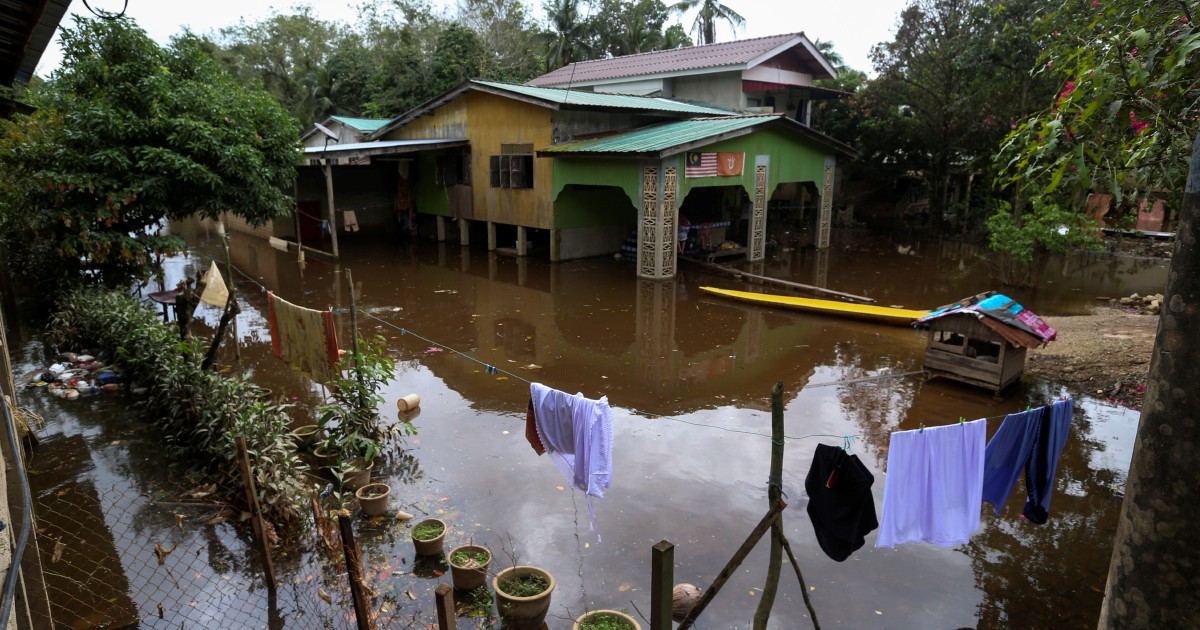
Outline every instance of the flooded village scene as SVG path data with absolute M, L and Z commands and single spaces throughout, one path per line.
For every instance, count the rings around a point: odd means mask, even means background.
M 0 2 L 0 382 L 4 403 L 0 617 L 12 628 L 804 629 L 1200 628 L 1200 541 L 1195 533 L 1198 285 L 1195 221 L 1200 210 L 1200 40 L 1193 2 L 1038 0 L 848 0 L 837 11 L 739 0 L 375 0 L 339 7 L 45 0 Z

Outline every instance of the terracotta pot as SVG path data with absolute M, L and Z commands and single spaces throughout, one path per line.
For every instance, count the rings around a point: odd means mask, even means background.
M 414 531 L 423 524 L 430 523 L 437 523 L 442 525 L 442 533 L 438 536 L 432 539 L 422 540 L 413 539 L 416 554 L 420 556 L 434 556 L 443 553 L 443 544 L 445 536 L 448 530 L 448 526 L 439 519 L 427 519 L 416 524 L 413 528 Z
M 453 549 L 449 555 L 449 560 L 454 588 L 463 591 L 471 591 L 485 584 L 487 571 L 491 558 L 490 550 L 485 547 L 477 545 L 465 545 Z M 488 554 L 488 560 L 478 567 L 461 567 L 454 564 L 455 554 L 461 551 L 483 552 Z
M 572 626 L 573 630 L 580 630 L 582 624 L 586 623 L 593 620 L 598 617 L 605 616 L 618 619 L 627 623 L 630 630 L 641 630 L 640 624 L 632 617 L 624 613 L 613 610 L 597 610 L 586 613 L 577 618 Z
M 536 630 L 540 629 L 550 607 L 551 596 L 556 584 L 552 574 L 542 569 L 530 566 L 516 566 L 501 571 L 493 578 L 492 585 L 495 592 L 497 607 L 503 628 L 514 630 Z M 536 595 L 525 597 L 520 597 L 507 594 L 499 586 L 509 580 L 532 574 L 542 576 L 548 583 L 547 589 Z
M 352 490 L 356 490 L 371 483 L 370 477 L 373 468 L 373 464 L 365 464 L 360 461 L 357 460 L 350 462 L 351 469 L 345 472 L 343 478 L 343 484 L 345 488 Z
M 390 493 L 390 486 L 384 483 L 369 483 L 357 489 L 355 495 L 358 499 L 363 512 L 367 515 L 372 516 L 378 516 L 387 512 L 388 500 Z
M 320 427 L 316 425 L 305 425 L 292 430 L 291 433 L 299 448 L 307 450 L 313 448 L 317 442 L 318 437 L 320 433 Z
M 338 457 L 337 453 L 324 446 L 317 446 L 312 451 L 313 457 L 318 467 L 325 468 L 332 466 L 337 463 Z

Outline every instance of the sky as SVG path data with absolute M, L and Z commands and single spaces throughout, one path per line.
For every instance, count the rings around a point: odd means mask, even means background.
M 831 41 L 848 66 L 873 74 L 868 56 L 872 45 L 891 39 L 901 12 L 910 0 L 843 0 L 821 1 L 779 0 L 726 0 L 722 3 L 745 17 L 746 25 L 734 34 L 728 28 L 718 29 L 717 42 L 802 31 L 811 39 Z M 311 6 L 320 19 L 353 23 L 363 0 L 207 0 L 201 1 L 163 0 L 129 0 L 126 12 L 156 41 L 164 43 L 187 27 L 200 35 L 243 21 L 253 22 L 269 16 L 276 10 L 283 12 L 294 6 Z M 61 63 L 61 50 L 57 35 L 40 61 L 36 74 L 46 77 Z M 90 7 L 102 11 L 119 12 L 126 0 L 87 0 Z M 63 23 L 71 24 L 71 15 L 91 16 L 83 0 L 74 0 Z M 434 5 L 454 14 L 457 0 L 432 0 Z M 533 12 L 535 18 L 541 20 L 545 14 L 540 8 L 542 0 L 525 0 L 536 8 Z M 690 33 L 694 15 L 685 15 L 682 19 L 675 17 Z

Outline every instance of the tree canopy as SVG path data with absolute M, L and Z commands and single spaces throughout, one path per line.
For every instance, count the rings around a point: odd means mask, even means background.
M 148 275 L 156 257 L 183 250 L 183 240 L 160 232 L 162 221 L 198 215 L 214 219 L 227 210 L 257 224 L 291 211 L 289 194 L 299 159 L 297 125 L 267 92 L 243 89 L 210 57 L 201 40 L 186 34 L 161 48 L 128 18 L 99 20 L 79 19 L 62 33 L 64 64 L 35 95 L 36 113 L 0 122 L 0 232 L 18 270 L 46 282 L 86 274 L 111 286 Z

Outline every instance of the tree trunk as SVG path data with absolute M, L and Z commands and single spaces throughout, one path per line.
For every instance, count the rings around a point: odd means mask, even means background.
M 1200 439 L 1200 346 L 1195 339 L 1200 330 L 1200 256 L 1195 250 L 1200 229 L 1200 133 L 1195 142 L 1150 371 L 1150 376 L 1113 549 L 1099 629 L 1160 628 L 1200 628 L 1200 526 L 1200 504 L 1195 500 L 1200 487 L 1200 466 L 1195 465 Z

